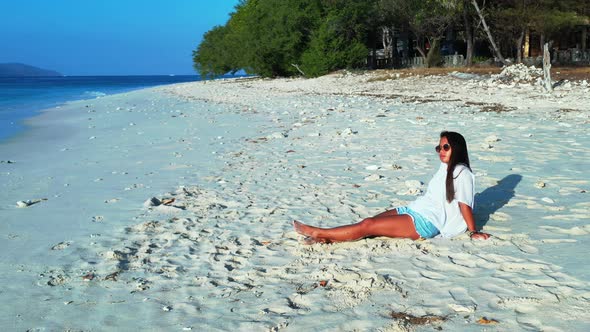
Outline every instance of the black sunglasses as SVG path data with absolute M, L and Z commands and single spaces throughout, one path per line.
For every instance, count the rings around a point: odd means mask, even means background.
M 435 150 L 438 154 L 441 150 L 441 148 L 445 151 L 449 151 L 451 147 L 448 143 L 446 145 L 445 143 L 442 147 L 438 145 L 436 147 L 435 145 Z

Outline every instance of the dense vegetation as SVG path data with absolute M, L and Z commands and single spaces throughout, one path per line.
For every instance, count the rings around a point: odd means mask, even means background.
M 318 76 L 337 69 L 366 67 L 368 55 L 376 49 L 384 49 L 388 57 L 407 56 L 398 54 L 398 37 L 407 35 L 406 40 L 414 41 L 409 49 L 423 57 L 429 67 L 440 64 L 441 44 L 449 30 L 460 32 L 458 38 L 464 41 L 466 48 L 464 52 L 469 66 L 472 62 L 475 43 L 485 43 L 500 62 L 504 60 L 503 53 L 520 60 L 526 31 L 532 31 L 539 35 L 542 43 L 547 42 L 581 24 L 588 25 L 590 13 L 590 0 L 497 0 L 493 1 L 469 0 L 242 0 L 235 9 L 226 25 L 215 27 L 205 34 L 201 43 L 193 53 L 194 68 L 204 76 L 215 76 L 244 69 L 248 73 L 256 74 L 268 77 L 297 75 Z

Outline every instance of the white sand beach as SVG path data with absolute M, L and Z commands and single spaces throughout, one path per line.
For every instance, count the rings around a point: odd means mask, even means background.
M 456 73 L 450 75 L 397 77 L 396 72 L 338 73 L 314 79 L 238 79 L 177 84 L 71 103 L 29 120 L 30 130 L 0 145 L 0 327 L 7 331 L 108 331 L 112 330 L 185 331 L 428 331 L 439 329 L 454 331 L 589 331 L 590 325 L 590 276 L 588 252 L 590 248 L 590 85 L 586 81 L 562 82 L 549 94 L 523 69 L 517 78 L 506 74 L 493 77 Z M 476 222 L 494 236 L 486 241 L 471 240 L 468 236 L 420 241 L 377 238 L 348 243 L 305 245 L 291 227 L 294 219 L 326 228 L 354 222 L 411 201 L 425 189 L 439 162 L 433 148 L 441 130 L 459 131 L 466 137 L 476 181 Z

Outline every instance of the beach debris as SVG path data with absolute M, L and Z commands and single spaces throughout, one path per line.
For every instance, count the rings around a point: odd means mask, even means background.
M 104 280 L 107 281 L 117 281 L 117 278 L 119 274 L 119 271 L 115 271 L 117 272 L 114 272 L 105 276 Z
M 380 167 L 376 165 L 370 165 L 364 168 L 367 170 L 370 171 L 375 171 L 380 169 Z
M 185 208 L 184 206 L 178 206 L 166 205 L 162 204 L 160 205 L 155 207 L 155 211 L 165 214 L 173 214 L 181 212 L 181 211 L 186 209 Z
M 365 181 L 367 181 L 371 182 L 380 180 L 384 176 L 377 174 L 372 174 L 364 178 Z
M 492 143 L 502 140 L 500 139 L 495 135 L 490 135 L 485 138 L 485 142 L 488 143 Z
M 149 284 L 151 283 L 147 280 L 142 278 L 134 278 L 134 279 L 136 282 L 136 290 L 132 291 L 131 293 L 139 292 L 140 291 L 144 291 L 150 288 Z
M 354 135 L 358 133 L 358 131 L 355 131 L 350 128 L 347 128 L 342 131 L 343 132 L 338 132 L 338 135 L 343 136 L 349 136 Z
M 16 201 L 16 206 L 20 208 L 29 207 L 27 206 L 31 205 L 30 201 L 18 201 L 17 203 Z
M 527 67 L 527 66 L 521 63 L 504 67 L 501 73 L 495 75 L 491 75 L 490 82 L 515 83 L 531 83 L 536 81 L 543 76 L 543 70 L 534 66 Z
M 450 73 L 447 75 L 454 77 L 465 80 L 481 80 L 483 76 L 475 74 L 471 73 L 466 73 L 454 71 Z
M 95 278 L 95 274 L 90 272 L 90 273 L 85 274 L 87 275 L 82 276 L 82 280 L 85 281 L 90 281 L 94 279 Z
M 539 181 L 535 183 L 535 187 L 539 188 L 543 188 L 546 187 L 546 183 L 542 181 Z
M 409 314 L 405 312 L 398 312 L 394 311 L 390 313 L 390 317 L 394 319 L 403 321 L 405 324 L 414 325 L 424 325 L 442 322 L 446 321 L 448 317 L 442 316 L 432 315 L 416 316 Z
M 62 250 L 70 246 L 71 244 L 72 243 L 68 241 L 64 241 L 57 244 L 52 247 L 51 250 Z
M 46 284 L 53 287 L 56 286 L 62 285 L 67 282 L 67 278 L 60 274 L 59 274 L 55 276 L 50 276 L 50 280 Z
M 28 200 L 22 201 L 18 201 L 16 202 L 16 206 L 19 208 L 24 208 L 38 203 L 42 201 L 46 201 L 48 199 L 46 198 L 41 198 L 43 199 Z
M 250 138 L 245 139 L 246 142 L 253 143 L 259 143 L 260 141 L 265 142 L 269 140 L 265 137 L 261 137 L 261 138 L 254 139 L 250 139 Z
M 164 311 L 168 312 L 172 310 L 173 308 L 170 306 L 165 306 L 161 309 Z
M 175 198 L 166 198 L 161 201 L 161 204 L 165 205 L 169 205 L 173 203 L 175 200 Z
M 419 189 L 421 188 L 423 184 L 421 181 L 415 180 L 406 180 L 405 183 L 406 187 L 411 190 L 414 189 Z
M 12 164 L 16 162 L 9 160 L 5 160 L 7 161 L 2 160 L 1 162 L 0 160 L 0 163 Z
M 318 288 L 319 284 L 315 283 L 312 284 L 300 284 L 296 286 L 296 293 L 302 295 L 304 295 Z
M 112 203 L 115 203 L 119 201 L 119 199 L 117 198 L 111 198 L 113 199 L 106 200 L 103 202 L 108 204 Z
M 478 324 L 485 325 L 492 325 L 497 324 L 500 322 L 497 320 L 493 319 L 489 319 L 485 317 L 481 317 L 476 321 Z
M 517 109 L 513 107 L 508 107 L 498 103 L 492 103 L 490 104 L 483 104 L 480 111 L 485 113 L 490 112 L 500 113 L 513 111 Z
M 328 283 L 328 280 L 322 280 L 318 282 L 319 286 L 324 287 L 326 287 Z
M 143 203 L 144 208 L 145 207 L 149 207 L 158 206 L 162 204 L 162 203 L 158 198 L 154 197 L 153 197 Z
M 92 218 L 92 222 L 102 222 L 104 219 L 104 217 L 102 216 L 93 216 Z
M 457 304 L 449 304 L 449 307 L 456 312 L 461 313 L 471 313 L 475 312 L 476 308 L 476 306 L 474 305 L 469 306 L 465 306 Z
M 398 192 L 397 191 L 397 195 L 407 195 L 416 196 L 422 193 L 422 190 L 419 188 L 413 187 L 415 188 L 409 188 L 408 190 L 404 191 L 403 190 Z
M 275 132 L 271 134 L 267 136 L 266 135 L 266 139 L 279 139 L 286 138 L 289 136 L 285 133 L 279 132 Z

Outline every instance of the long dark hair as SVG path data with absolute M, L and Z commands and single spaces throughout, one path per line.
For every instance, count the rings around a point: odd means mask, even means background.
M 446 198 L 449 203 L 453 200 L 455 195 L 454 182 L 453 183 L 454 177 L 453 176 L 456 165 L 460 164 L 464 165 L 471 170 L 470 165 L 467 146 L 465 138 L 460 134 L 456 132 L 444 131 L 440 133 L 440 138 L 446 137 L 451 147 L 452 151 L 448 164 L 447 168 L 446 185 Z

